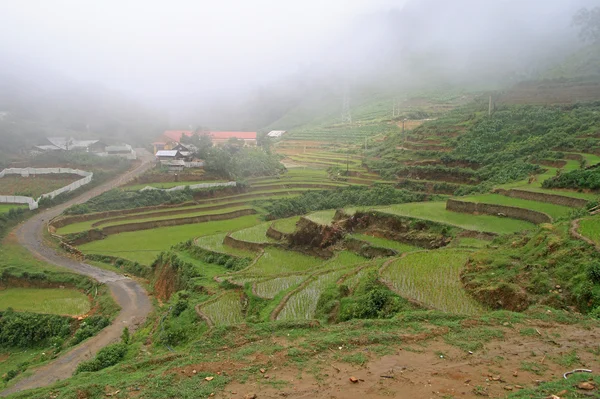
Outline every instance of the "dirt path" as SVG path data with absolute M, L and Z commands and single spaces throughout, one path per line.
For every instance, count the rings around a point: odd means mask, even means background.
M 113 272 L 94 267 L 67 257 L 62 253 L 47 245 L 44 241 L 43 231 L 47 221 L 59 215 L 67 208 L 75 204 L 83 203 L 95 196 L 118 186 L 145 172 L 152 164 L 153 156 L 144 149 L 135 149 L 142 161 L 140 165 L 115 179 L 93 189 L 63 204 L 41 212 L 20 225 L 12 232 L 16 237 L 21 245 L 26 248 L 36 257 L 47 262 L 70 269 L 74 272 L 90 277 L 108 286 L 116 302 L 121 308 L 120 313 L 110 326 L 104 329 L 100 333 L 62 355 L 58 359 L 35 370 L 34 374 L 18 382 L 10 388 L 0 392 L 0 397 L 24 390 L 47 386 L 54 382 L 70 377 L 79 363 L 92 357 L 103 347 L 119 339 L 123 329 L 127 325 L 132 331 L 143 322 L 152 309 L 152 305 L 144 289 L 135 281 Z

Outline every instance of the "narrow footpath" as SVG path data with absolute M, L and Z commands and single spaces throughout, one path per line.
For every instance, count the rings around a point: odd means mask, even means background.
M 74 260 L 46 245 L 43 235 L 47 222 L 60 214 L 67 208 L 73 205 L 83 203 L 100 194 L 121 185 L 142 174 L 153 165 L 153 156 L 147 151 L 143 149 L 135 149 L 142 163 L 140 165 L 115 179 L 101 185 L 61 205 L 40 212 L 17 227 L 13 231 L 17 238 L 20 245 L 28 249 L 35 257 L 52 264 L 66 268 L 76 273 L 88 276 L 108 286 L 115 301 L 122 309 L 111 325 L 103 329 L 100 333 L 68 351 L 54 361 L 35 369 L 34 374 L 19 381 L 11 387 L 1 392 L 0 396 L 5 396 L 25 390 L 47 386 L 57 381 L 68 378 L 72 375 L 79 363 L 93 357 L 102 347 L 119 340 L 123 327 L 128 326 L 132 332 L 144 321 L 152 309 L 152 305 L 144 288 L 135 281 L 120 274 L 105 270 Z

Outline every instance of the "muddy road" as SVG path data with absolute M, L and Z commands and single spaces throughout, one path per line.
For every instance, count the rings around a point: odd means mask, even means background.
M 93 357 L 100 349 L 109 344 L 119 340 L 124 326 L 134 330 L 144 321 L 152 309 L 152 305 L 143 287 L 133 280 L 122 275 L 86 264 L 65 256 L 63 252 L 58 252 L 46 243 L 43 235 L 47 221 L 59 215 L 67 208 L 73 205 L 82 203 L 102 193 L 118 186 L 145 172 L 153 163 L 153 155 L 142 149 L 135 149 L 142 163 L 133 169 L 115 179 L 101 185 L 61 205 L 40 212 L 20 225 L 12 232 L 16 237 L 20 245 L 26 248 L 36 257 L 47 262 L 66 268 L 76 273 L 88 276 L 108 286 L 115 301 L 122 309 L 111 325 L 104 329 L 100 333 L 68 351 L 54 361 L 36 369 L 33 375 L 19 381 L 11 387 L 1 392 L 0 396 L 4 396 L 21 391 L 46 386 L 63 379 L 69 378 L 75 370 L 78 364 Z

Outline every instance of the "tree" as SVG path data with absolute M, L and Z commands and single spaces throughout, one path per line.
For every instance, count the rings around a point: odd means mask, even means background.
M 600 43 L 600 7 L 595 7 L 589 10 L 585 8 L 580 9 L 573 17 L 572 21 L 572 25 L 580 28 L 579 37 L 584 41 L 589 41 L 593 43 Z

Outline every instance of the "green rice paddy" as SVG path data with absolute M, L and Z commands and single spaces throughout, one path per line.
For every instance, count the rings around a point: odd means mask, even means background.
M 84 244 L 79 247 L 82 252 L 86 253 L 103 254 L 120 257 L 148 265 L 152 263 L 158 254 L 174 245 L 195 237 L 224 233 L 256 225 L 261 221 L 255 214 L 234 219 L 160 228 L 149 230 L 121 233 L 109 236 L 104 239 Z
M 355 233 L 350 235 L 350 237 L 355 238 L 359 240 L 365 241 L 377 247 L 393 249 L 400 253 L 409 252 L 422 249 L 421 248 L 407 244 L 396 241 L 364 234 L 359 234 Z
M 468 259 L 469 251 L 460 250 L 444 249 L 411 253 L 396 260 L 387 266 L 381 273 L 382 279 L 387 283 L 400 295 L 418 302 L 426 306 L 446 312 L 462 314 L 476 314 L 483 311 L 482 307 L 464 291 L 460 279 L 460 272 Z
M 495 233 L 500 234 L 508 234 L 520 231 L 535 229 L 535 225 L 531 223 L 519 220 L 487 215 L 473 215 L 447 211 L 445 202 L 421 202 L 369 208 L 385 213 L 396 215 L 416 218 L 438 222 L 458 227 L 469 230 Z M 347 212 L 352 212 L 356 209 L 348 209 Z
M 301 272 L 309 270 L 324 263 L 323 259 L 302 254 L 297 252 L 284 250 L 277 248 L 266 248 L 263 255 L 250 267 L 242 272 L 248 274 L 263 276 L 294 272 Z
M 0 310 L 4 310 L 11 308 L 17 311 L 75 316 L 87 313 L 90 309 L 90 303 L 86 295 L 74 289 L 46 288 L 9 288 L 0 291 Z
M 482 203 L 500 205 L 509 206 L 527 209 L 545 213 L 555 219 L 567 216 L 573 211 L 573 208 L 549 203 L 520 199 L 497 194 L 484 194 L 482 195 L 463 197 L 459 197 L 456 199 L 463 201 Z

